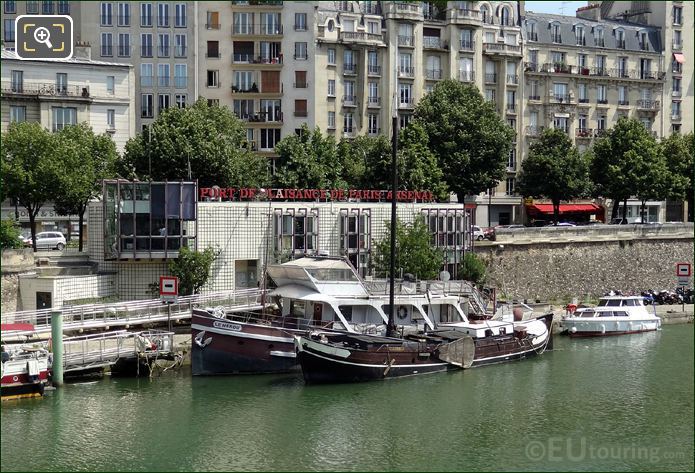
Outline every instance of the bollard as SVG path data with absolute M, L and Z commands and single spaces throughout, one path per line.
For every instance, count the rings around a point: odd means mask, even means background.
M 57 387 L 62 386 L 63 382 L 63 328 L 62 311 L 52 311 L 51 316 L 52 350 L 53 354 L 52 369 L 52 384 Z

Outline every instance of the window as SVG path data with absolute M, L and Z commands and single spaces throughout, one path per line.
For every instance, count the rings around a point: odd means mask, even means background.
M 234 81 L 233 88 L 237 89 L 232 91 L 241 92 L 246 92 L 251 90 L 254 83 L 252 71 L 234 71 Z
M 248 119 L 254 115 L 254 100 L 233 100 L 233 110 L 237 117 L 244 120 Z
M 552 51 L 551 54 L 552 62 L 554 66 L 562 66 L 565 64 L 566 60 L 565 61 L 566 56 L 564 52 L 562 52 Z
M 618 86 L 618 105 L 629 105 L 628 96 L 628 91 L 627 86 L 623 86 L 622 85 Z
M 66 0 L 60 0 L 58 1 L 57 2 L 57 13 L 60 15 L 69 15 L 70 13 L 70 9 L 69 2 Z
M 277 128 L 270 129 L 262 128 L 260 131 L 261 142 L 260 149 L 268 151 L 269 150 L 273 150 L 278 142 L 280 141 L 281 130 Z
M 260 18 L 261 34 L 268 35 L 277 35 L 282 33 L 281 15 L 277 13 L 261 13 Z
M 400 83 L 398 84 L 399 88 L 399 101 L 401 106 L 405 106 L 413 104 L 413 97 L 412 84 L 408 83 Z
M 455 210 L 451 209 L 447 210 L 430 209 L 422 211 L 428 225 L 428 229 L 430 234 L 430 245 L 446 250 L 446 258 L 447 262 L 446 269 L 451 272 L 452 277 L 456 278 L 456 274 L 458 263 L 463 255 L 461 254 L 465 244 L 467 229 L 466 230 L 465 213 L 463 210 Z
M 335 65 L 336 63 L 336 49 L 334 48 L 328 48 L 327 51 L 327 63 L 330 65 Z
M 485 43 L 495 43 L 495 33 L 493 32 L 486 32 L 485 35 Z
M 599 75 L 604 75 L 605 73 L 606 56 L 601 55 L 597 55 L 595 61 L 596 74 Z
M 115 129 L 115 109 L 107 109 L 107 128 L 111 130 Z
M 10 106 L 10 123 L 21 122 L 26 122 L 26 106 Z
M 370 209 L 365 209 L 361 210 L 353 209 L 349 210 L 345 209 L 341 209 L 341 229 L 340 248 L 343 253 L 347 254 L 348 258 L 355 268 L 364 276 L 368 268 L 371 237 L 370 226 Z
M 516 195 L 515 194 L 515 179 L 514 177 L 510 177 L 506 179 L 506 194 L 510 196 Z
M 380 23 L 376 21 L 368 21 L 367 24 L 367 31 L 369 34 L 376 35 L 380 34 Z
M 492 83 L 496 83 L 496 69 L 495 62 L 489 60 L 485 62 L 485 82 Z
M 577 57 L 577 65 L 579 69 L 578 73 L 583 73 L 584 71 L 588 66 L 588 62 L 587 55 L 585 54 L 578 54 Z
M 474 80 L 473 62 L 472 58 L 465 57 L 459 59 L 459 80 L 466 82 L 470 82 Z
M 308 85 L 307 80 L 307 72 L 305 71 L 295 71 L 295 87 L 298 88 L 307 88 Z
M 286 253 L 289 255 L 296 253 L 311 253 L 317 250 L 318 238 L 318 210 L 296 209 L 286 209 L 288 210 L 276 212 L 275 217 L 276 250 L 281 253 Z
M 606 85 L 602 84 L 598 84 L 600 85 L 597 85 L 597 100 L 599 104 L 606 104 L 607 102 L 607 92 Z
M 491 23 L 492 19 L 488 7 L 485 5 L 481 5 L 480 10 L 480 15 L 483 23 Z
M 144 118 L 151 118 L 154 116 L 153 109 L 154 111 L 153 100 L 153 94 L 141 94 L 141 116 Z
M 151 33 L 145 33 L 141 35 L 141 57 L 153 57 L 153 38 Z
M 380 74 L 380 68 L 378 64 L 378 53 L 375 51 L 369 51 L 367 59 L 368 59 L 368 74 L 373 74 L 377 75 Z
M 281 100 L 277 99 L 265 99 L 260 101 L 260 110 L 263 121 L 270 122 L 281 122 L 283 118 L 282 113 L 281 104 Z
M 564 117 L 559 117 L 555 116 L 553 122 L 555 130 L 556 129 L 561 130 L 566 133 L 569 133 L 569 127 L 568 118 Z
M 517 84 L 518 80 L 516 68 L 516 63 L 512 62 L 507 62 L 506 73 L 506 82 L 512 84 Z
M 39 12 L 39 2 L 35 0 L 31 0 L 26 2 L 26 13 L 29 14 L 38 14 Z
M 66 94 L 68 89 L 68 77 L 67 73 L 56 73 L 56 94 Z
M 207 70 L 207 87 L 215 87 L 213 88 L 219 87 L 219 71 L 217 70 Z
M 307 51 L 307 43 L 305 42 L 295 42 L 295 53 L 294 58 L 298 60 L 305 60 L 308 58 Z
M 66 126 L 71 125 L 75 125 L 77 122 L 77 109 L 72 107 L 52 107 L 53 125 L 53 131 L 56 132 L 62 130 Z
M 234 34 L 243 34 L 241 35 L 253 34 L 253 24 L 252 15 L 249 13 L 233 13 L 233 19 L 234 23 L 233 26 L 233 30 Z
M 398 42 L 399 45 L 406 46 L 414 46 L 414 29 L 412 24 L 408 23 L 399 23 Z
M 3 2 L 4 8 L 4 13 L 9 14 L 15 14 L 16 12 L 16 1 L 12 0 L 8 1 L 7 0 Z
M 295 13 L 295 20 L 294 29 L 297 31 L 306 31 L 307 29 L 307 14 L 305 13 Z
M 640 78 L 643 79 L 653 79 L 656 77 L 652 74 L 651 69 L 651 61 L 652 60 L 644 58 L 640 59 Z
M 504 6 L 506 7 L 502 7 L 501 14 L 501 25 L 507 26 L 511 26 L 513 22 L 513 17 L 511 11 L 508 7 Z
M 373 135 L 377 135 L 379 132 L 378 115 L 374 114 L 369 114 L 368 117 L 368 134 Z
M 586 44 L 585 35 L 585 31 L 584 26 L 580 25 L 577 25 L 575 29 L 576 40 L 576 44 L 581 46 L 585 46 Z
M 682 35 L 681 31 L 677 30 L 673 30 L 673 45 L 672 49 L 677 50 L 683 49 L 682 48 Z
M 586 114 L 580 114 L 579 116 L 579 120 L 578 127 L 580 131 L 585 131 L 587 130 L 588 118 Z
M 671 110 L 671 115 L 672 119 L 680 119 L 681 115 L 681 102 L 677 101 L 673 101 L 672 103 Z
M 401 76 L 411 77 L 414 76 L 414 68 L 412 65 L 412 53 L 399 53 L 399 72 Z
M 494 104 L 496 100 L 495 93 L 495 89 L 485 89 L 485 100 Z
M 161 32 L 158 36 L 158 57 L 169 57 L 170 53 L 170 35 L 167 33 L 162 34 Z
M 327 121 L 327 125 L 328 129 L 335 129 L 335 112 L 333 111 L 329 111 L 328 114 Z
M 555 43 L 562 43 L 561 35 L 561 31 L 560 24 L 558 23 L 555 23 L 551 24 L 551 34 L 552 42 Z
M 369 82 L 368 85 L 368 102 L 371 104 L 380 102 L 379 101 L 378 86 L 378 82 Z
M 52 15 L 54 13 L 53 2 L 49 0 L 48 1 L 44 0 L 43 2 L 42 0 L 42 14 Z
M 175 4 L 175 20 L 174 27 L 186 27 L 187 21 L 186 4 Z
M 158 94 L 158 110 L 160 114 L 163 110 L 164 110 L 170 107 L 170 95 L 168 94 Z
M 344 53 L 343 63 L 346 70 L 353 70 L 354 72 L 354 66 L 356 61 L 354 52 L 351 50 L 345 50 Z
M 187 88 L 187 64 L 176 64 L 174 70 L 174 88 Z
M 335 95 L 335 80 L 331 79 L 329 79 L 328 82 L 328 88 L 327 95 L 330 97 L 334 97 Z
M 186 106 L 186 94 L 175 94 L 175 103 L 177 108 L 185 108 Z
M 528 21 L 526 25 L 527 39 L 530 41 L 538 41 L 537 28 L 536 22 L 532 21 Z
M 131 52 L 130 51 L 130 33 L 119 33 L 118 38 L 119 38 L 118 49 L 118 57 L 130 57 Z
M 507 166 L 508 170 L 514 171 L 516 167 L 516 144 L 513 144 L 513 145 L 509 152 Z
M 206 29 L 220 29 L 219 11 L 209 11 L 207 12 Z
M 353 115 L 352 113 L 345 113 L 344 116 L 344 123 L 343 132 L 346 133 L 352 133 L 354 124 Z
M 529 100 L 540 100 L 540 95 L 539 82 L 536 80 L 534 80 L 529 82 Z
M 112 17 L 112 3 L 101 3 L 100 25 L 103 26 L 113 26 Z
M 175 34 L 175 41 L 174 46 L 175 44 L 174 57 L 186 57 L 187 53 L 187 36 L 184 34 Z
M 140 67 L 140 83 L 141 87 L 153 87 L 153 64 L 149 63 L 142 63 Z
M 344 86 L 344 90 L 345 94 L 344 98 L 344 102 L 347 102 L 354 103 L 355 99 L 355 82 L 353 81 L 345 81 Z
M 169 27 L 169 3 L 158 3 L 158 27 Z
M 649 46 L 648 33 L 644 31 L 643 31 L 639 33 L 639 39 L 640 49 L 644 51 L 648 51 L 649 50 Z
M 101 48 L 100 50 L 101 56 L 113 56 L 113 50 L 112 33 L 101 33 Z
M 604 35 L 604 31 L 603 28 L 599 27 L 595 27 L 594 30 L 594 45 L 598 47 L 605 47 Z
M 295 100 L 295 108 L 294 115 L 297 117 L 307 117 L 308 113 L 307 106 L 307 100 L 305 99 L 297 99 L 299 100 Z
M 160 63 L 158 66 L 158 87 L 170 87 L 170 64 L 164 63 Z
M 578 93 L 579 97 L 578 98 L 580 103 L 588 103 L 588 87 L 586 83 L 579 83 L 578 86 Z
M 606 128 L 607 123 L 606 116 L 604 115 L 598 115 L 597 120 L 597 128 L 600 130 L 605 130 Z
M 403 129 L 407 127 L 412 119 L 412 115 L 410 114 L 399 114 L 399 129 Z
M 117 21 L 118 26 L 130 26 L 130 2 L 118 3 L 118 23 Z
M 148 3 L 142 3 L 140 6 L 140 23 L 142 27 L 152 27 L 152 4 Z
M 115 76 L 107 76 L 106 79 L 106 89 L 108 94 L 113 95 L 115 92 Z
M 625 49 L 626 45 L 625 44 L 625 32 L 624 30 L 619 28 L 615 30 L 616 43 L 616 47 L 620 49 Z
M 207 41 L 207 57 L 210 58 L 218 58 L 220 57 L 219 46 L 219 41 Z
M 462 29 L 460 36 L 460 48 L 466 50 L 470 50 L 474 48 L 472 30 L 466 29 Z
M 626 57 L 618 57 L 617 66 L 618 64 L 618 76 L 621 77 L 628 77 L 628 58 Z
M 672 95 L 675 96 L 680 96 L 681 94 L 681 78 L 674 77 L 672 80 Z
M 23 92 L 23 71 L 19 70 L 11 70 L 11 91 L 17 93 Z
M 506 95 L 507 101 L 506 107 L 508 112 L 514 112 L 515 110 L 516 98 L 516 92 L 514 91 L 507 91 Z
M 673 6 L 673 25 L 682 25 L 682 7 L 678 6 Z

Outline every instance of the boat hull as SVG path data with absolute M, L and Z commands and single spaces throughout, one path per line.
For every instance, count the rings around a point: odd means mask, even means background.
M 26 368 L 26 361 L 19 363 L 11 361 L 3 363 L 3 373 L 0 385 L 0 399 L 6 400 L 30 397 L 41 397 L 44 393 L 45 385 L 47 384 L 49 375 L 47 363 L 47 360 L 39 360 L 40 370 L 37 375 L 31 376 Z M 15 364 L 19 366 L 12 366 Z
M 227 320 L 199 314 L 194 311 L 192 318 L 192 346 L 191 353 L 192 375 L 260 374 L 265 373 L 285 373 L 299 370 L 295 352 L 293 334 L 306 333 L 300 330 Z
M 656 318 L 645 320 L 638 320 L 626 318 L 622 318 L 619 320 L 606 317 L 603 321 L 596 318 L 586 318 L 588 319 L 574 318 L 566 319 L 562 321 L 563 332 L 573 338 L 586 337 L 593 337 L 634 334 L 659 330 L 661 324 L 660 319 Z

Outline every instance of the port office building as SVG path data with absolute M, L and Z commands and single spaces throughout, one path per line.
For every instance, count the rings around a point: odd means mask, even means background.
M 212 266 L 212 274 L 203 292 L 212 292 L 259 287 L 265 265 L 286 261 L 305 255 L 346 256 L 363 276 L 370 276 L 376 243 L 387 235 L 391 212 L 391 193 L 385 190 L 341 189 L 265 189 L 198 187 L 197 182 L 133 182 L 122 180 L 104 181 L 103 200 L 90 203 L 88 213 L 89 231 L 88 248 L 90 259 L 98 264 L 100 272 L 116 279 L 113 295 L 123 300 L 152 298 L 154 286 L 162 275 L 168 275 L 168 261 L 177 257 L 183 246 L 201 251 L 210 246 L 219 252 Z M 442 266 L 455 277 L 464 252 L 471 248 L 471 204 L 434 202 L 431 192 L 402 190 L 397 193 L 397 217 L 403 223 L 412 223 L 418 215 L 424 217 L 430 231 L 432 244 L 446 251 Z

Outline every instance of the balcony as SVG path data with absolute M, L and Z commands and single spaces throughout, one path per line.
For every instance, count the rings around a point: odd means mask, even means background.
M 676 90 L 672 90 L 672 97 L 681 97 L 682 95 L 682 93 L 680 89 Z
M 564 63 L 560 62 L 561 63 L 547 63 L 543 64 L 542 68 L 542 72 L 558 73 L 567 74 L 572 74 L 574 66 L 568 65 Z
M 381 74 L 381 66 L 375 65 L 368 65 L 368 75 L 371 76 L 380 76 Z
M 584 104 L 589 104 L 589 99 L 586 97 L 580 97 L 577 101 L 579 105 Z
M 399 100 L 399 108 L 402 109 L 409 109 L 414 108 L 414 99 L 411 97 L 405 97 L 401 96 Z
M 381 99 L 380 97 L 372 96 L 368 96 L 368 100 L 367 105 L 370 108 L 377 108 L 381 106 Z
M 516 111 L 515 103 L 507 103 L 506 108 L 507 113 L 511 113 L 515 115 Z
M 585 128 L 578 128 L 575 130 L 575 134 L 576 138 L 585 138 L 589 139 L 593 137 L 594 131 L 593 129 Z
M 543 132 L 545 128 L 546 127 L 540 126 L 526 126 L 525 132 L 526 136 L 532 137 L 536 137 L 540 136 Z
M 450 22 L 454 24 L 465 25 L 471 25 L 476 26 L 481 24 L 481 18 L 480 11 L 471 9 L 463 8 L 454 8 L 450 10 L 449 18 Z
M 244 86 L 238 85 L 232 85 L 232 93 L 259 93 L 259 91 L 258 87 L 255 82 L 251 85 Z
M 619 100 L 618 103 L 618 107 L 629 107 L 630 103 L 629 101 L 625 100 Z
M 283 7 L 283 0 L 232 0 L 232 5 L 235 7 L 248 7 L 250 6 L 255 7 L 259 6 L 274 7 Z
M 562 103 L 569 103 L 573 100 L 571 99 L 573 98 L 571 94 L 569 94 L 551 93 L 553 94 L 550 94 L 550 100 L 555 102 Z
M 205 27 L 206 27 L 207 30 L 219 30 L 221 26 L 220 23 L 206 23 Z
M 654 100 L 641 99 L 637 101 L 637 106 L 638 110 L 648 111 L 652 111 L 657 112 L 660 107 L 660 101 Z
M 608 105 L 608 100 L 605 98 L 600 98 L 596 100 L 597 105 Z
M 342 100 L 343 106 L 348 107 L 356 107 L 357 103 L 356 102 L 357 98 L 353 95 L 344 95 Z
M 507 74 L 506 77 L 506 83 L 512 85 L 518 85 L 518 75 L 514 74 Z
M 398 46 L 410 47 L 414 47 L 414 36 L 407 36 L 399 35 L 398 38 Z
M 386 19 L 393 19 L 417 21 L 424 21 L 422 6 L 421 2 L 404 3 L 406 2 L 389 2 L 388 5 L 382 5 Z
M 46 96 L 73 97 L 84 99 L 89 99 L 90 95 L 89 86 L 73 85 L 57 85 L 54 83 L 13 83 L 9 81 L 3 81 L 1 87 L 2 95 Z
M 643 80 L 657 80 L 658 76 L 657 72 L 653 71 L 649 71 L 644 70 L 640 71 L 640 76 L 639 78 Z
M 362 43 L 366 44 L 383 43 L 383 34 L 379 34 L 363 32 L 340 32 L 340 39 L 345 42 L 350 43 Z
M 463 50 L 469 51 L 473 51 L 475 46 L 475 43 L 473 39 L 461 39 L 459 45 L 460 43 L 460 49 Z
M 608 130 L 604 128 L 594 129 L 594 136 L 599 138 L 604 136 L 607 134 Z
M 439 37 L 425 36 L 423 38 L 423 48 L 428 49 L 443 49 L 443 44 L 440 38 Z
M 521 56 L 521 46 L 502 43 L 483 43 L 483 52 L 487 54 L 502 55 Z
M 282 53 L 279 57 L 269 57 L 259 56 L 255 57 L 253 54 L 241 53 L 235 53 L 232 57 L 232 62 L 238 64 L 252 64 L 275 65 L 282 65 L 283 61 Z
M 240 119 L 245 120 L 250 123 L 283 123 L 284 117 L 282 111 L 278 110 L 270 110 L 268 111 L 263 111 L 256 113 L 238 115 Z
M 678 51 L 682 50 L 682 43 L 678 43 L 674 42 L 672 44 L 672 48 L 674 51 Z
M 609 77 L 609 71 L 607 68 L 603 67 L 594 67 L 590 68 L 590 75 L 593 76 Z
M 414 78 L 415 74 L 415 67 L 413 66 L 400 66 L 399 69 L 398 73 L 399 77 L 410 78 Z
M 245 24 L 233 25 L 232 32 L 233 35 L 250 35 L 273 36 L 279 36 L 283 35 L 283 25 L 262 23 L 263 24 Z
M 524 72 L 538 72 L 540 71 L 539 66 L 539 64 L 530 62 L 525 62 L 524 65 Z
M 443 70 L 441 69 L 426 69 L 425 71 L 425 75 L 426 79 L 431 80 L 441 80 L 443 76 Z
M 379 135 L 381 133 L 381 129 L 379 128 L 369 128 L 368 131 L 368 135 L 373 136 Z
M 528 98 L 529 101 L 540 101 L 541 99 L 542 98 L 538 95 L 529 95 Z
M 680 110 L 678 111 L 672 111 L 671 114 L 671 121 L 680 121 L 681 119 L 681 114 Z
M 459 80 L 463 82 L 472 82 L 475 80 L 475 76 L 474 71 L 459 70 Z
M 683 68 L 681 63 L 674 61 L 672 65 L 672 73 L 675 74 L 679 74 L 679 75 L 683 73 Z
M 486 73 L 484 78 L 485 82 L 486 83 L 493 84 L 497 82 L 497 77 L 496 73 Z
M 346 75 L 356 75 L 357 71 L 357 65 L 355 64 L 344 64 L 343 67 L 343 74 Z

